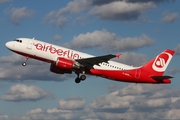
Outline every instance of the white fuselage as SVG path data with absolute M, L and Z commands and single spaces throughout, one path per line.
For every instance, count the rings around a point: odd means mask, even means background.
M 41 60 L 47 62 L 52 62 L 56 61 L 58 57 L 62 57 L 70 59 L 78 59 L 94 57 L 95 56 L 91 55 L 81 52 L 70 49 L 63 47 L 51 44 L 37 40 L 28 38 L 18 38 L 14 41 L 11 41 L 6 43 L 7 48 L 8 48 L 12 51 L 25 56 L 29 56 L 35 59 Z M 108 70 L 126 70 L 135 69 L 134 67 L 120 63 L 112 61 L 108 61 L 108 63 L 101 63 L 99 66 L 95 65 L 94 66 L 93 65 L 94 69 Z

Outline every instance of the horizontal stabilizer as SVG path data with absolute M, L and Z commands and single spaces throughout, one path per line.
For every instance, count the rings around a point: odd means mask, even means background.
M 151 76 L 151 78 L 153 78 L 155 80 L 163 80 L 173 78 L 172 76 Z

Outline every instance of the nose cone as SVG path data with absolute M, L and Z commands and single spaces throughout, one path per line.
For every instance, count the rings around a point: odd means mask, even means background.
M 8 41 L 5 45 L 8 49 L 10 45 Z
M 12 42 L 8 42 L 4 45 L 9 49 L 13 49 L 11 48 L 13 47 Z

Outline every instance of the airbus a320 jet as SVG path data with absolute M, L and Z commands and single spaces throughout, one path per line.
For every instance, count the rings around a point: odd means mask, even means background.
M 138 83 L 142 83 L 165 84 L 170 84 L 171 82 L 170 78 L 173 78 L 170 76 L 165 76 L 163 75 L 175 52 L 174 50 L 167 49 L 165 50 L 154 58 L 142 66 L 138 67 L 135 67 L 116 62 L 109 60 L 116 57 L 120 57 L 120 54 L 115 55 L 111 54 L 100 56 L 95 57 L 95 56 L 63 47 L 44 42 L 42 41 L 29 38 L 18 38 L 13 41 L 12 41 L 6 43 L 6 47 L 10 50 L 18 54 L 25 56 L 25 61 L 21 64 L 26 67 L 27 61 L 30 57 L 31 58 L 50 63 L 50 71 L 59 74 L 65 74 L 65 73 L 69 74 L 73 73 L 77 74 L 77 78 L 75 78 L 75 82 L 78 83 L 85 80 L 86 78 L 86 74 L 97 76 L 117 81 L 125 82 Z

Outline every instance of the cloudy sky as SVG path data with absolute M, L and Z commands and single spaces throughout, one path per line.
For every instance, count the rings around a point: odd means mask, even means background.
M 152 119 L 150 120 L 169 119 L 175 119 L 180 118 L 180 79 L 180 67 L 179 63 L 180 57 L 180 17 L 179 0 L 66 0 L 62 1 L 58 0 L 49 1 L 49 0 L 30 1 L 18 0 L 0 0 L 0 37 L 1 41 L 0 48 L 1 49 L 0 56 L 0 120 L 54 120 L 88 120 L 92 119 L 99 120 L 115 120 L 119 119 L 136 120 Z M 22 67 L 21 64 L 25 58 L 21 56 L 11 53 L 5 46 L 6 42 L 13 40 L 18 37 L 23 37 L 34 38 L 54 44 L 60 45 L 77 50 L 98 56 L 99 55 L 122 53 L 121 57 L 115 60 L 129 65 L 138 66 L 142 65 L 146 62 L 154 57 L 165 49 L 175 49 L 176 53 L 164 74 L 174 76 L 170 85 L 146 85 L 111 81 L 103 78 L 88 76 L 86 80 L 77 85 L 74 81 L 75 75 L 59 75 L 49 72 L 50 65 L 33 59 L 29 59 L 26 67 Z

